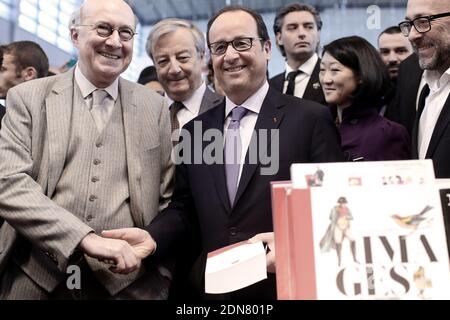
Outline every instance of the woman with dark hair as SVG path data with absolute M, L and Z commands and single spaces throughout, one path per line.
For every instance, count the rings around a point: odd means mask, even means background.
M 384 103 L 383 98 L 389 88 L 390 80 L 386 69 L 377 51 L 371 44 L 361 37 L 353 36 L 339 39 L 332 42 L 324 47 L 320 73 L 320 80 L 326 100 L 336 117 L 341 137 L 342 146 L 350 161 L 363 160 L 367 161 L 384 160 L 401 160 L 409 158 L 409 149 L 410 141 L 406 128 L 379 115 L 378 110 Z

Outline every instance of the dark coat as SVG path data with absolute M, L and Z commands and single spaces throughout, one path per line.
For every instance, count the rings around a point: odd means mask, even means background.
M 436 178 L 450 178 L 450 100 L 450 95 L 449 95 L 438 118 L 437 122 L 434 128 L 430 142 L 426 154 L 425 158 L 433 160 L 435 174 Z M 416 117 L 412 131 L 412 159 L 418 159 L 418 144 L 417 146 L 419 117 Z
M 416 112 L 416 102 L 423 71 L 419 65 L 417 54 L 413 54 L 400 64 L 399 71 L 399 75 L 397 79 L 396 90 L 395 97 L 392 102 L 388 105 L 384 115 L 385 117 L 402 125 L 407 129 L 409 134 L 412 135 L 412 130 L 414 123 Z
M 272 218 L 270 181 L 290 180 L 290 164 L 296 163 L 333 162 L 343 160 L 338 133 L 327 108 L 316 103 L 279 93 L 270 88 L 264 101 L 255 126 L 256 133 L 261 129 L 279 129 L 279 151 L 274 155 L 279 164 L 278 171 L 270 175 L 261 174 L 263 166 L 258 156 L 258 162 L 250 165 L 248 152 L 242 171 L 234 206 L 230 205 L 227 191 L 224 164 L 206 164 L 203 158 L 200 164 L 180 164 L 176 166 L 175 186 L 170 205 L 146 228 L 156 241 L 158 246 L 153 259 L 169 254 L 189 239 L 196 236 L 201 238 L 202 258 L 200 264 L 199 281 L 202 281 L 207 253 L 222 247 L 248 239 L 259 233 L 273 231 Z M 274 299 L 276 295 L 275 275 L 269 273 L 269 278 L 254 285 L 227 295 L 220 295 L 213 298 L 240 299 Z M 215 129 L 222 132 L 225 120 L 225 101 L 216 107 L 204 113 L 183 127 L 191 133 L 192 141 L 200 139 L 194 136 L 194 120 L 197 128 L 200 121 L 202 133 L 209 129 Z M 202 143 L 202 151 L 211 143 L 207 141 Z M 200 290 L 204 289 L 203 284 L 199 284 Z M 271 139 L 269 143 L 278 143 Z M 194 145 L 190 153 L 194 154 Z
M 342 143 L 342 147 L 348 156 L 348 160 L 352 160 L 362 157 L 364 161 L 388 160 L 405 160 L 410 158 L 410 137 L 406 129 L 401 125 L 387 119 L 379 115 L 376 108 L 370 108 L 353 105 L 343 110 L 342 121 L 339 127 Z
M 1 123 L 2 119 L 6 112 L 6 110 L 4 106 L 0 104 L 0 130 L 1 128 Z

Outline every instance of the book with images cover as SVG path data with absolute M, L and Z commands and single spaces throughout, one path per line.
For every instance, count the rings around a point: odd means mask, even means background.
M 362 171 L 358 173 L 354 168 L 347 178 L 338 164 L 321 167 L 323 179 L 330 170 L 339 171 L 346 183 L 337 182 L 339 186 L 333 188 L 333 183 L 323 181 L 306 188 L 279 187 L 290 192 L 276 192 L 277 184 L 272 188 L 277 267 L 278 299 L 442 299 L 449 298 L 448 288 L 450 284 L 449 261 L 440 194 L 432 179 L 424 172 L 425 177 L 409 176 L 407 168 L 399 171 L 409 178 L 410 183 L 383 184 L 384 170 L 378 171 L 379 179 L 372 176 L 369 180 Z M 373 168 L 371 174 L 378 170 Z

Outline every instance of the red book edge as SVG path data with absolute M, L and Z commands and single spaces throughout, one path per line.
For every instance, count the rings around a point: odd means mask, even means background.
M 290 193 L 291 185 L 289 180 L 284 182 L 271 182 L 272 207 L 275 243 L 276 267 L 277 299 L 282 300 L 290 300 L 294 299 L 295 291 L 293 277 L 293 267 L 290 254 L 292 241 L 290 239 L 291 234 L 289 228 L 289 215 L 287 211 L 288 207 L 288 194 Z
M 293 189 L 289 198 L 289 205 L 288 212 L 290 216 L 291 238 L 292 244 L 292 256 L 294 268 L 294 277 L 296 285 L 295 299 L 302 300 L 317 300 L 317 293 L 315 267 L 314 248 L 313 222 L 311 204 L 311 195 L 309 187 L 308 189 Z

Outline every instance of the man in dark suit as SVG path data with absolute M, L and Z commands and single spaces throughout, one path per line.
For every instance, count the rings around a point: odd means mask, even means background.
M 406 21 L 399 24 L 402 31 L 409 39 L 417 53 L 420 67 L 424 70 L 423 78 L 426 83 L 420 94 L 417 113 L 412 131 L 412 154 L 413 158 L 433 160 L 436 178 L 450 178 L 450 143 L 450 44 L 450 2 L 434 0 L 427 1 L 409 0 L 407 5 L 406 16 Z
M 0 99 L 6 99 L 6 96 L 9 89 L 23 82 L 47 76 L 49 66 L 47 56 L 39 45 L 31 41 L 17 41 L 0 47 L 0 55 L 1 59 L 0 64 Z M 4 106 L 0 103 L 0 129 L 1 127 L 1 121 L 6 112 Z
M 123 229 L 103 232 L 103 236 L 125 239 L 135 244 L 148 243 L 151 251 L 157 246 L 153 258 L 170 253 L 189 239 L 195 237 L 201 239 L 202 258 L 199 262 L 199 277 L 203 278 L 206 253 L 262 234 L 264 239 L 273 231 L 271 205 L 270 181 L 290 180 L 290 164 L 295 163 L 338 161 L 343 158 L 337 131 L 328 109 L 317 103 L 282 94 L 269 87 L 266 78 L 267 63 L 271 54 L 271 43 L 262 17 L 253 11 L 237 6 L 228 6 L 219 11 L 208 23 L 207 37 L 216 76 L 226 95 L 226 99 L 216 107 L 204 113 L 184 127 L 183 139 L 179 145 L 182 161 L 176 168 L 174 193 L 169 206 L 147 229 L 149 233 L 139 229 Z M 276 299 L 275 273 L 268 273 L 268 279 L 227 295 L 209 296 L 206 298 L 235 299 Z M 204 155 L 197 159 L 197 154 Z M 199 284 L 203 292 L 204 286 Z
M 326 102 L 319 82 L 320 60 L 318 57 L 317 52 L 320 40 L 320 32 L 322 25 L 321 19 L 315 8 L 306 4 L 294 3 L 281 8 L 277 13 L 274 23 L 273 28 L 276 38 L 277 45 L 282 54 L 286 59 L 286 70 L 270 79 L 269 84 L 274 88 L 280 92 L 291 95 L 325 104 Z
M 172 135 L 173 139 L 177 140 L 179 135 L 178 130 L 185 124 L 200 114 L 208 110 L 220 101 L 223 97 L 213 92 L 207 87 L 202 78 L 202 72 L 206 68 L 205 57 L 205 41 L 203 33 L 193 24 L 186 20 L 174 18 L 169 18 L 161 21 L 154 25 L 148 37 L 146 48 L 150 57 L 154 62 L 159 80 L 166 94 L 170 108 L 172 128 L 173 131 L 177 130 L 177 133 Z
M 202 78 L 202 73 L 205 67 L 205 39 L 203 33 L 193 24 L 189 21 L 175 18 L 169 18 L 158 22 L 152 29 L 148 37 L 146 48 L 149 55 L 154 62 L 159 81 L 165 92 L 170 110 L 173 146 L 178 143 L 180 129 L 187 123 L 199 115 L 212 108 L 222 100 L 223 96 L 215 93 L 208 88 Z M 187 250 L 181 247 L 180 251 L 183 256 L 178 261 L 175 268 L 174 277 L 169 298 L 180 299 L 193 295 L 188 279 L 188 274 L 194 261 L 189 257 L 194 256 Z
M 420 93 L 425 83 L 422 79 L 423 70 L 420 68 L 419 61 L 417 54 L 411 54 L 409 57 L 402 61 L 399 67 L 398 75 L 396 83 L 396 90 L 395 97 L 387 107 L 384 116 L 389 119 L 403 125 L 411 136 L 417 109 L 417 105 Z
M 378 38 L 378 46 L 380 55 L 388 70 L 391 81 L 391 87 L 384 95 L 384 103 L 380 110 L 380 115 L 385 115 L 386 111 L 393 102 L 396 92 L 397 80 L 399 71 L 399 67 L 402 61 L 409 57 L 414 52 L 411 44 L 407 38 L 403 36 L 402 32 L 398 26 L 391 26 L 381 32 Z
M 395 82 L 398 76 L 399 64 L 413 53 L 412 45 L 406 37 L 404 37 L 399 27 L 397 26 L 392 26 L 387 28 L 381 32 L 378 38 L 378 46 L 380 55 L 387 68 L 390 77 L 393 82 Z

